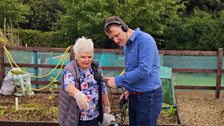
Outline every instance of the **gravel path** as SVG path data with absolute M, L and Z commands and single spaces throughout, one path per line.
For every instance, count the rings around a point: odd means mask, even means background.
M 188 93 L 190 92 L 185 93 L 181 92 L 183 93 L 178 92 L 177 94 L 176 92 L 176 97 L 178 104 L 178 105 L 180 108 L 180 112 L 182 113 L 183 123 L 187 126 L 224 126 L 224 98 L 216 99 L 215 97 L 215 93 L 210 93 L 194 92 Z M 224 97 L 224 93 L 220 96 Z

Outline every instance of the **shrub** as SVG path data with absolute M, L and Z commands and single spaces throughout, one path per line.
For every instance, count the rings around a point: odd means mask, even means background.
M 26 29 L 15 29 L 13 30 L 16 35 L 18 35 L 19 38 L 22 46 L 28 45 L 29 46 L 36 47 L 34 46 L 43 47 L 64 47 L 68 46 L 66 41 L 64 41 L 64 36 L 63 32 L 59 31 L 44 32 L 36 30 Z

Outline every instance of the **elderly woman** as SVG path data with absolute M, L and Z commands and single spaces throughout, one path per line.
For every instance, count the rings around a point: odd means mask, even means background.
M 103 113 L 110 113 L 110 105 L 105 84 L 102 80 L 102 70 L 99 66 L 98 62 L 94 61 L 93 60 L 94 48 L 93 43 L 91 39 L 87 39 L 84 37 L 77 39 L 77 40 L 73 48 L 75 55 L 75 60 L 71 61 L 72 62 L 65 66 L 63 76 L 62 85 L 60 90 L 59 101 L 59 116 L 58 118 L 60 126 L 98 126 L 102 121 Z

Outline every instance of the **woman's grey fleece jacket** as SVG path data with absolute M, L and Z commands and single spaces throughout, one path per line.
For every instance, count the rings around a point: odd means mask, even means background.
M 59 110 L 58 121 L 60 126 L 78 126 L 78 124 L 80 117 L 80 111 L 75 99 L 73 97 L 69 96 L 67 92 L 66 93 L 61 85 L 59 95 Z M 65 66 L 64 70 L 67 70 L 71 72 L 75 79 L 75 85 L 77 89 L 81 89 L 79 87 L 78 81 L 80 77 L 80 72 L 79 74 L 78 66 L 76 60 L 74 60 L 69 63 L 69 64 Z M 98 62 L 94 61 L 93 63 L 99 68 L 99 66 Z M 63 84 L 63 78 L 62 80 L 62 86 Z

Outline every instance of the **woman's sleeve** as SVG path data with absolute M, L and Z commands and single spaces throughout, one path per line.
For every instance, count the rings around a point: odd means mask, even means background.
M 63 83 L 64 81 L 63 86 L 64 91 L 66 87 L 70 84 L 71 84 L 75 85 L 75 81 L 74 77 L 70 71 L 65 70 L 63 74 Z

